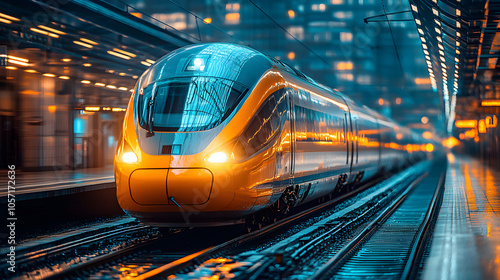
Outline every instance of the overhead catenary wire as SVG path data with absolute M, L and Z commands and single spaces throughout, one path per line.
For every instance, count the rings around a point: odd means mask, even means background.
M 406 86 L 406 81 L 400 57 L 397 45 L 395 41 L 394 35 L 392 29 L 388 15 L 386 11 L 384 0 L 381 0 L 382 5 L 384 13 L 389 29 L 391 36 L 391 37 L 395 51 L 402 77 L 402 81 L 403 83 L 402 88 L 403 92 L 405 92 Z
M 280 24 L 273 18 L 263 10 L 257 4 L 251 0 L 249 0 L 255 7 L 273 22 L 278 26 L 287 34 L 300 44 L 310 52 L 313 54 L 323 62 L 329 66 L 332 67 L 334 66 L 331 64 L 326 60 L 315 52 L 308 46 L 300 40 L 298 39 L 294 36 L 285 28 Z

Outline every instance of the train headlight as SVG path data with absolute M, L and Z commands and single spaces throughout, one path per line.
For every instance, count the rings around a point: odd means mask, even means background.
M 221 152 L 215 152 L 208 157 L 207 161 L 211 163 L 222 163 L 226 162 L 228 158 L 226 154 L 227 153 Z
M 122 159 L 124 163 L 129 163 L 129 164 L 137 162 L 138 159 L 136 154 L 133 152 L 126 152 L 122 154 Z

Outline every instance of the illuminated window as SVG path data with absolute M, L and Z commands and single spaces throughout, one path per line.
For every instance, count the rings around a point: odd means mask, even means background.
M 351 42 L 353 38 L 353 36 L 351 32 L 341 32 L 340 35 L 340 40 L 343 42 Z
M 240 14 L 238 13 L 229 13 L 225 15 L 225 23 L 228 24 L 239 24 L 240 20 Z

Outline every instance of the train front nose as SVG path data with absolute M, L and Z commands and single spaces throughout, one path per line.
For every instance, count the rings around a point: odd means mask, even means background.
M 184 205 L 201 205 L 205 204 L 209 201 L 213 186 L 214 177 L 211 171 L 205 168 L 169 168 L 167 169 L 138 169 L 132 172 L 129 182 L 130 194 L 133 200 L 140 205 L 172 205 L 178 207 Z

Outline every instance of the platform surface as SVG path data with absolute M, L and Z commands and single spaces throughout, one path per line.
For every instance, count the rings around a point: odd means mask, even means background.
M 96 168 L 72 170 L 59 170 L 36 172 L 30 172 L 16 171 L 15 176 L 15 190 L 16 200 L 36 199 L 83 192 L 107 188 L 114 187 L 113 166 L 107 166 L 102 168 Z M 0 198 L 4 201 L 8 193 L 7 187 L 0 189 Z M 0 174 L 1 177 L 7 179 L 7 171 L 3 170 Z
M 494 170 L 475 159 L 468 157 L 448 154 L 449 161 L 443 201 L 435 228 L 429 257 L 426 259 L 422 279 L 500 279 L 500 172 Z

